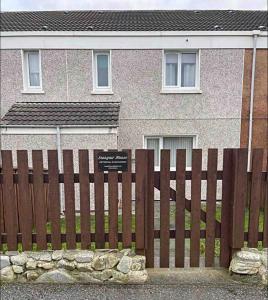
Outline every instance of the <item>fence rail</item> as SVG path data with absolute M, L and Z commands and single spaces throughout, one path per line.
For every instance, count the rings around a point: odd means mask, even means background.
M 12 151 L 2 149 L 2 165 L 0 176 L 0 248 L 16 251 L 21 246 L 23 250 L 30 250 L 34 247 L 41 250 L 49 248 L 59 249 L 65 246 L 69 249 L 79 247 L 86 249 L 92 246 L 99 248 L 107 247 L 112 248 L 122 247 L 126 248 L 134 246 L 137 253 L 146 254 L 148 268 L 154 266 L 155 240 L 160 240 L 159 258 L 161 267 L 170 267 L 170 239 L 175 239 L 175 267 L 185 266 L 185 255 L 186 239 L 190 240 L 189 254 L 191 267 L 198 267 L 200 260 L 200 243 L 204 240 L 205 266 L 210 267 L 214 265 L 216 241 L 219 241 L 220 255 L 220 266 L 228 267 L 232 251 L 243 247 L 246 241 L 249 247 L 256 247 L 261 243 L 263 247 L 268 247 L 268 178 L 267 171 L 262 171 L 263 149 L 254 149 L 252 157 L 252 171 L 247 173 L 247 149 L 224 149 L 222 170 L 218 170 L 218 149 L 208 149 L 207 169 L 202 171 L 202 152 L 199 148 L 192 151 L 192 171 L 186 170 L 186 150 L 176 150 L 176 171 L 170 170 L 170 150 L 161 150 L 161 167 L 159 171 L 154 171 L 154 151 L 139 149 L 135 151 L 135 171 L 132 171 L 131 150 L 125 150 L 128 154 L 128 170 L 124 172 L 101 172 L 98 168 L 97 156 L 100 150 L 94 150 L 94 172 L 90 173 L 90 156 L 88 150 L 79 150 L 77 165 L 80 172 L 74 172 L 74 159 L 72 150 L 63 150 L 63 172 L 59 172 L 57 150 L 47 150 L 47 169 L 44 169 L 43 151 L 33 149 L 31 165 L 28 160 L 29 153 L 25 150 L 18 150 L 16 155 L 17 167 L 13 165 Z M 159 229 L 155 223 L 156 211 L 155 191 L 160 191 Z M 216 206 L 219 181 L 222 186 L 222 193 L 220 209 Z M 206 186 L 206 205 L 201 204 L 203 182 Z M 64 193 L 64 216 L 61 215 L 61 189 L 62 185 Z M 108 214 L 104 211 L 106 195 L 108 204 Z M 190 198 L 186 194 L 187 186 L 190 181 Z M 77 219 L 76 204 L 79 203 L 79 223 Z M 174 211 L 171 211 L 171 201 L 175 201 Z M 135 199 L 135 210 L 132 209 L 133 195 Z M 122 207 L 119 207 L 119 198 L 122 198 Z M 248 223 L 247 229 L 244 223 Z

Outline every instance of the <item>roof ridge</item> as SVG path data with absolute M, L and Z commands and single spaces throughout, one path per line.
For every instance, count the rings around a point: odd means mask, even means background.
M 124 10 L 118 9 L 120 10 L 93 10 L 43 10 L 31 10 L 11 11 L 1 11 L 0 14 L 7 13 L 36 13 L 43 12 L 47 13 L 54 12 L 63 12 L 61 13 L 70 12 L 174 12 L 192 12 L 197 11 L 214 12 L 218 11 L 223 12 L 233 11 L 242 12 L 249 12 L 247 11 L 256 12 L 268 12 L 264 9 L 255 10 L 247 9 L 241 9 L 243 10 L 237 9 L 233 9 L 229 8 L 231 9 L 180 9 L 153 9 L 135 10 L 137 9 Z

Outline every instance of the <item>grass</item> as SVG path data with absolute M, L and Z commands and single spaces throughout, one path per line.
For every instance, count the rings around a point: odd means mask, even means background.
M 186 230 L 191 228 L 191 217 L 190 212 L 186 211 L 185 214 L 185 228 Z M 170 211 L 170 224 L 174 227 L 175 222 L 175 206 L 172 205 Z M 247 209 L 245 212 L 245 216 L 244 231 L 246 232 L 248 231 L 249 217 L 249 212 Z M 216 238 L 215 243 L 215 256 L 219 256 L 220 250 L 220 240 Z M 264 219 L 264 214 L 261 210 L 259 220 L 259 231 L 262 231 L 263 227 Z M 109 219 L 108 215 L 105 215 L 104 220 L 104 224 L 105 232 L 109 232 Z M 200 239 L 200 252 L 202 256 L 205 252 L 205 239 Z M 61 217 L 61 232 L 64 233 L 66 232 L 66 219 Z M 95 232 L 95 216 L 92 214 L 90 219 L 91 225 L 91 232 Z M 118 231 L 122 233 L 122 215 L 118 215 Z M 80 217 L 76 215 L 76 232 L 80 234 Z M 221 208 L 217 206 L 216 211 L 216 220 L 220 221 L 221 212 Z M 132 215 L 132 232 L 135 232 L 135 215 Z M 47 233 L 51 233 L 51 224 L 47 222 Z M 206 225 L 202 220 L 199 228 L 205 229 Z M 260 241 L 258 246 L 259 250 L 263 249 Z M 122 243 L 118 243 L 118 249 L 122 249 Z M 20 243 L 17 250 L 22 251 L 22 246 Z M 92 243 L 91 247 L 94 251 L 95 247 L 95 243 Z M 7 249 L 6 245 L 3 245 L 3 251 L 6 251 Z M 66 245 L 64 242 L 62 245 L 63 249 L 66 249 Z M 52 249 L 51 244 L 48 244 L 48 250 Z M 135 248 L 135 243 L 131 243 L 134 250 Z M 203 204 L 201 209 L 205 210 L 205 206 Z M 80 243 L 77 243 L 77 248 L 80 248 Z M 36 250 L 36 246 L 34 243 L 33 250 Z M 105 245 L 108 247 L 108 244 Z M 246 241 L 245 244 L 246 247 Z

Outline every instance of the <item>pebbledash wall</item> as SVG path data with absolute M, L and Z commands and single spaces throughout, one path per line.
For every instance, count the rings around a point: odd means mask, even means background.
M 14 102 L 25 101 L 64 101 L 77 102 L 82 101 L 121 101 L 120 120 L 118 134 L 118 148 L 143 148 L 144 136 L 157 135 L 195 135 L 197 142 L 196 146 L 205 150 L 209 147 L 213 147 L 221 149 L 225 147 L 239 147 L 241 122 L 243 67 L 244 49 L 200 49 L 200 94 L 161 94 L 162 82 L 162 60 L 163 50 L 159 49 L 149 50 L 111 50 L 112 72 L 112 95 L 92 95 L 92 50 L 41 50 L 43 90 L 45 94 L 21 94 L 23 87 L 21 50 L 1 50 L 1 115 L 4 115 Z M 2 149 L 34 148 L 43 149 L 56 147 L 52 137 L 38 136 L 16 136 L 2 135 Z M 69 148 L 73 145 L 89 148 L 94 144 L 94 148 L 101 147 L 105 148 L 114 147 L 117 139 L 113 139 L 111 143 L 102 136 L 92 138 L 96 143 L 91 143 L 91 137 L 87 138 L 76 136 L 68 136 L 68 143 L 63 144 L 63 148 Z M 204 158 L 204 166 L 207 160 Z

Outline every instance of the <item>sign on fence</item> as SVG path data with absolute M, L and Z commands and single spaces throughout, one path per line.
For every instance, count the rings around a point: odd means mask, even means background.
M 128 153 L 126 152 L 120 152 L 108 151 L 106 152 L 99 152 L 98 155 L 98 167 L 99 171 L 128 171 Z

